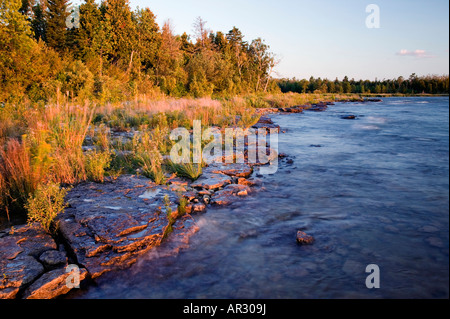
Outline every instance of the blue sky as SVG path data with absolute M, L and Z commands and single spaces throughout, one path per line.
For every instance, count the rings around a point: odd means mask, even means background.
M 193 24 L 196 17 L 200 16 L 207 21 L 207 27 L 215 31 L 228 32 L 234 25 L 243 32 L 247 41 L 260 37 L 264 39 L 271 49 L 281 60 L 276 69 L 278 77 L 308 78 L 312 76 L 333 79 L 337 77 L 341 80 L 346 74 L 350 78 L 360 79 L 391 78 L 402 76 L 407 77 L 414 72 L 419 75 L 436 74 L 449 74 L 449 2 L 445 0 L 339 0 L 269 0 L 130 0 L 131 7 L 149 7 L 157 17 L 157 22 L 161 25 L 169 18 L 177 34 L 185 32 L 193 35 Z M 380 28 L 367 29 L 365 21 L 367 17 L 366 6 L 373 3 L 380 7 Z

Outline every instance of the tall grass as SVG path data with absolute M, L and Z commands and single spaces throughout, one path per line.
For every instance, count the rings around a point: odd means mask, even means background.
M 167 166 L 169 170 L 170 171 L 176 174 L 177 176 L 182 177 L 188 178 L 194 181 L 200 177 L 202 173 L 202 164 L 200 163 L 190 163 L 192 162 L 184 163 L 175 163 L 170 160 L 167 161 Z
M 4 209 L 8 212 L 13 211 L 20 216 L 24 213 L 24 207 L 29 195 L 33 193 L 39 183 L 40 178 L 31 164 L 30 154 L 26 146 L 15 139 L 11 139 L 6 142 L 5 148 L 0 148 L 0 165 L 1 185 L 0 190 L 2 193 L 0 196 Z M 10 217 L 8 213 L 8 219 Z
M 193 120 L 201 120 L 202 126 L 217 126 L 221 127 L 238 126 L 246 128 L 257 122 L 259 118 L 255 113 L 255 108 L 266 107 L 283 107 L 317 102 L 321 100 L 335 98 L 317 94 L 304 94 L 291 93 L 264 95 L 256 94 L 238 97 L 222 97 L 218 99 L 205 98 L 197 99 L 185 98 L 179 99 L 160 96 L 136 95 L 134 100 L 122 103 L 106 103 L 102 105 L 93 105 L 87 102 L 82 105 L 71 103 L 66 99 L 58 99 L 55 103 L 46 105 L 12 105 L 0 106 L 0 211 L 6 212 L 8 217 L 26 211 L 26 204 L 31 198 L 35 198 L 37 189 L 43 185 L 73 185 L 87 179 L 102 183 L 106 175 L 121 171 L 135 173 L 137 169 L 160 185 L 165 183 L 165 170 L 174 172 L 179 176 L 195 180 L 202 174 L 202 165 L 190 163 L 184 164 L 164 163 L 161 156 L 169 154 L 173 141 L 169 141 L 170 130 L 177 127 L 192 129 Z M 124 142 L 116 136 L 125 132 L 134 132 L 134 138 Z M 83 153 L 83 145 L 94 147 L 92 151 Z
M 74 105 L 50 105 L 44 108 L 30 108 L 20 121 L 15 121 L 23 126 L 14 130 L 3 125 L 0 138 L 4 143 L 0 148 L 0 165 L 1 183 L 0 192 L 1 203 L 9 218 L 11 214 L 20 216 L 25 213 L 27 200 L 34 195 L 39 186 L 51 183 L 74 184 L 86 179 L 85 157 L 81 148 L 94 112 L 87 104 L 82 107 Z M 26 133 L 19 137 L 8 136 L 12 131 Z

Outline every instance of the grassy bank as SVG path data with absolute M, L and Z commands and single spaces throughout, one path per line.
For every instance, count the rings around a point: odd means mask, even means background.
M 48 226 L 48 220 L 63 209 L 61 199 L 69 187 L 84 181 L 104 182 L 106 178 L 113 178 L 123 173 L 142 174 L 152 179 L 159 184 L 164 184 L 168 173 L 173 173 L 194 179 L 202 172 L 200 167 L 175 166 L 163 160 L 163 156 L 169 154 L 173 142 L 169 138 L 170 131 L 177 127 L 192 128 L 193 120 L 201 120 L 203 126 L 234 127 L 250 127 L 260 119 L 255 113 L 255 108 L 277 108 L 344 99 L 360 99 L 360 95 L 306 94 L 288 93 L 286 94 L 257 94 L 216 99 L 206 98 L 199 99 L 137 96 L 134 100 L 120 103 L 95 104 L 87 101 L 83 104 L 62 100 L 48 105 L 16 104 L 3 105 L 0 109 L 0 213 L 3 220 L 13 223 L 22 223 L 28 219 L 36 220 Z

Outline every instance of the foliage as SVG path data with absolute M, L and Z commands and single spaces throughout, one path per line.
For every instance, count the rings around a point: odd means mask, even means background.
M 64 210 L 67 205 L 63 202 L 67 192 L 67 189 L 61 188 L 59 184 L 55 183 L 50 183 L 48 184 L 40 184 L 34 193 L 30 195 L 28 200 L 25 206 L 28 211 L 28 223 L 38 222 L 46 232 L 52 232 L 52 224 L 56 216 Z
M 186 33 L 179 35 L 174 34 L 172 26 L 167 22 L 161 27 L 157 24 L 155 14 L 148 8 L 132 10 L 128 0 L 105 0 L 99 5 L 93 0 L 84 0 L 79 7 L 79 27 L 69 28 L 65 21 L 70 19 L 68 10 L 69 0 L 36 0 L 29 2 L 17 0 L 1 0 L 0 13 L 0 69 L 5 80 L 0 84 L 0 101 L 27 99 L 46 102 L 58 97 L 61 93 L 79 101 L 98 99 L 101 103 L 130 100 L 141 94 L 151 94 L 159 92 L 176 97 L 190 96 L 194 97 L 217 96 L 271 90 L 271 71 L 276 62 L 268 46 L 259 38 L 250 43 L 244 42 L 242 32 L 236 26 L 226 34 L 208 29 L 206 21 L 196 18 L 196 40 L 192 40 Z
M 111 153 L 108 151 L 100 151 L 95 150 L 88 152 L 85 156 L 85 166 L 87 177 L 94 182 L 98 182 L 102 183 L 104 182 L 105 170 L 110 167 L 111 157 Z

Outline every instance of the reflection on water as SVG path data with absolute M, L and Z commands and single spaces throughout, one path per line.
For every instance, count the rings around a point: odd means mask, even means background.
M 364 104 L 338 104 L 321 113 L 309 112 L 302 114 L 274 115 L 273 119 L 287 132 L 279 136 L 279 150 L 290 155 L 294 160 L 293 165 L 281 162 L 277 174 L 263 177 L 264 189 L 225 208 L 209 208 L 207 213 L 195 217 L 201 230 L 191 238 L 190 247 L 175 256 L 165 253 L 164 246 L 150 252 L 128 270 L 108 274 L 98 279 L 98 284 L 71 296 L 83 298 L 448 298 L 449 248 L 448 98 L 387 98 L 384 103 Z M 368 289 L 365 285 L 365 269 L 368 264 L 377 264 L 381 269 L 380 289 Z M 296 245 L 295 236 L 299 229 L 315 237 L 315 244 L 308 246 Z M 340 119 L 341 115 L 351 113 L 358 116 L 355 120 Z

